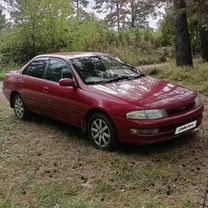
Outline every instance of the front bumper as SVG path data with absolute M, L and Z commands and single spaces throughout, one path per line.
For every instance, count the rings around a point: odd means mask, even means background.
M 202 122 L 202 115 L 204 107 L 202 104 L 201 106 L 183 114 L 177 115 L 162 119 L 152 120 L 130 120 L 123 118 L 113 118 L 114 124 L 115 124 L 118 136 L 121 143 L 145 144 L 148 144 L 155 143 L 167 140 L 173 138 L 177 137 L 185 133 L 191 132 L 197 128 L 198 127 L 199 127 Z M 158 129 L 159 131 L 158 133 L 150 135 L 134 135 L 131 133 L 131 129 Z M 185 124 L 192 122 L 193 121 L 197 121 L 196 127 L 195 127 L 180 134 L 176 135 L 175 134 L 176 128 Z

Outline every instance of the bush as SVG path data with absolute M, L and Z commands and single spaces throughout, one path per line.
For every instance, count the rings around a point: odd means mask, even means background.
M 45 15 L 45 20 L 40 20 L 39 24 L 35 26 L 35 32 L 34 34 L 31 28 L 33 23 L 26 23 L 17 27 L 7 29 L 2 32 L 0 40 L 0 59 L 1 63 L 8 63 L 12 62 L 17 63 L 21 63 L 26 61 L 39 54 L 52 52 L 65 51 L 98 51 L 112 54 L 129 63 L 136 66 L 141 65 L 158 63 L 166 61 L 166 57 L 169 57 L 169 53 L 167 48 L 163 49 L 157 49 L 157 35 L 152 29 L 146 28 L 137 28 L 133 30 L 125 30 L 118 32 L 110 30 L 102 21 L 98 21 L 94 16 L 87 16 L 84 20 L 80 21 L 74 18 L 71 18 L 66 21 L 59 19 L 52 19 L 54 25 L 52 31 L 49 19 L 47 21 L 47 15 Z M 62 28 L 59 25 L 61 20 Z

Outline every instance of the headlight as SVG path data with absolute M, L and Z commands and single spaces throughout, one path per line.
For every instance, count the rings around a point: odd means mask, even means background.
M 198 107 L 202 104 L 201 101 L 200 97 L 198 96 L 197 96 L 194 101 L 195 101 L 195 106 Z
M 167 112 L 164 110 L 143 110 L 139 111 L 133 111 L 126 114 L 126 118 L 129 119 L 139 120 L 150 119 L 156 119 L 163 118 L 167 117 Z

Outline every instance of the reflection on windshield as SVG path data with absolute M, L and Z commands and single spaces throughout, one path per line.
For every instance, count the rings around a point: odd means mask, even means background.
M 92 57 L 87 57 L 75 58 L 71 60 L 74 67 L 77 71 L 82 79 L 86 84 L 97 84 L 102 83 L 113 82 L 118 81 L 124 79 L 130 79 L 135 78 L 140 76 L 140 74 L 135 68 L 124 63 L 114 58 L 106 56 L 94 56 Z

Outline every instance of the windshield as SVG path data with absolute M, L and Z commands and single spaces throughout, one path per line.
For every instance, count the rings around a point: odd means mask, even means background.
M 84 57 L 71 59 L 71 61 L 74 67 L 77 71 L 82 79 L 86 84 L 95 84 L 119 81 L 123 79 L 132 79 L 140 76 L 140 72 L 139 72 L 133 67 L 120 61 L 119 59 L 106 56 L 91 56 L 89 57 Z

